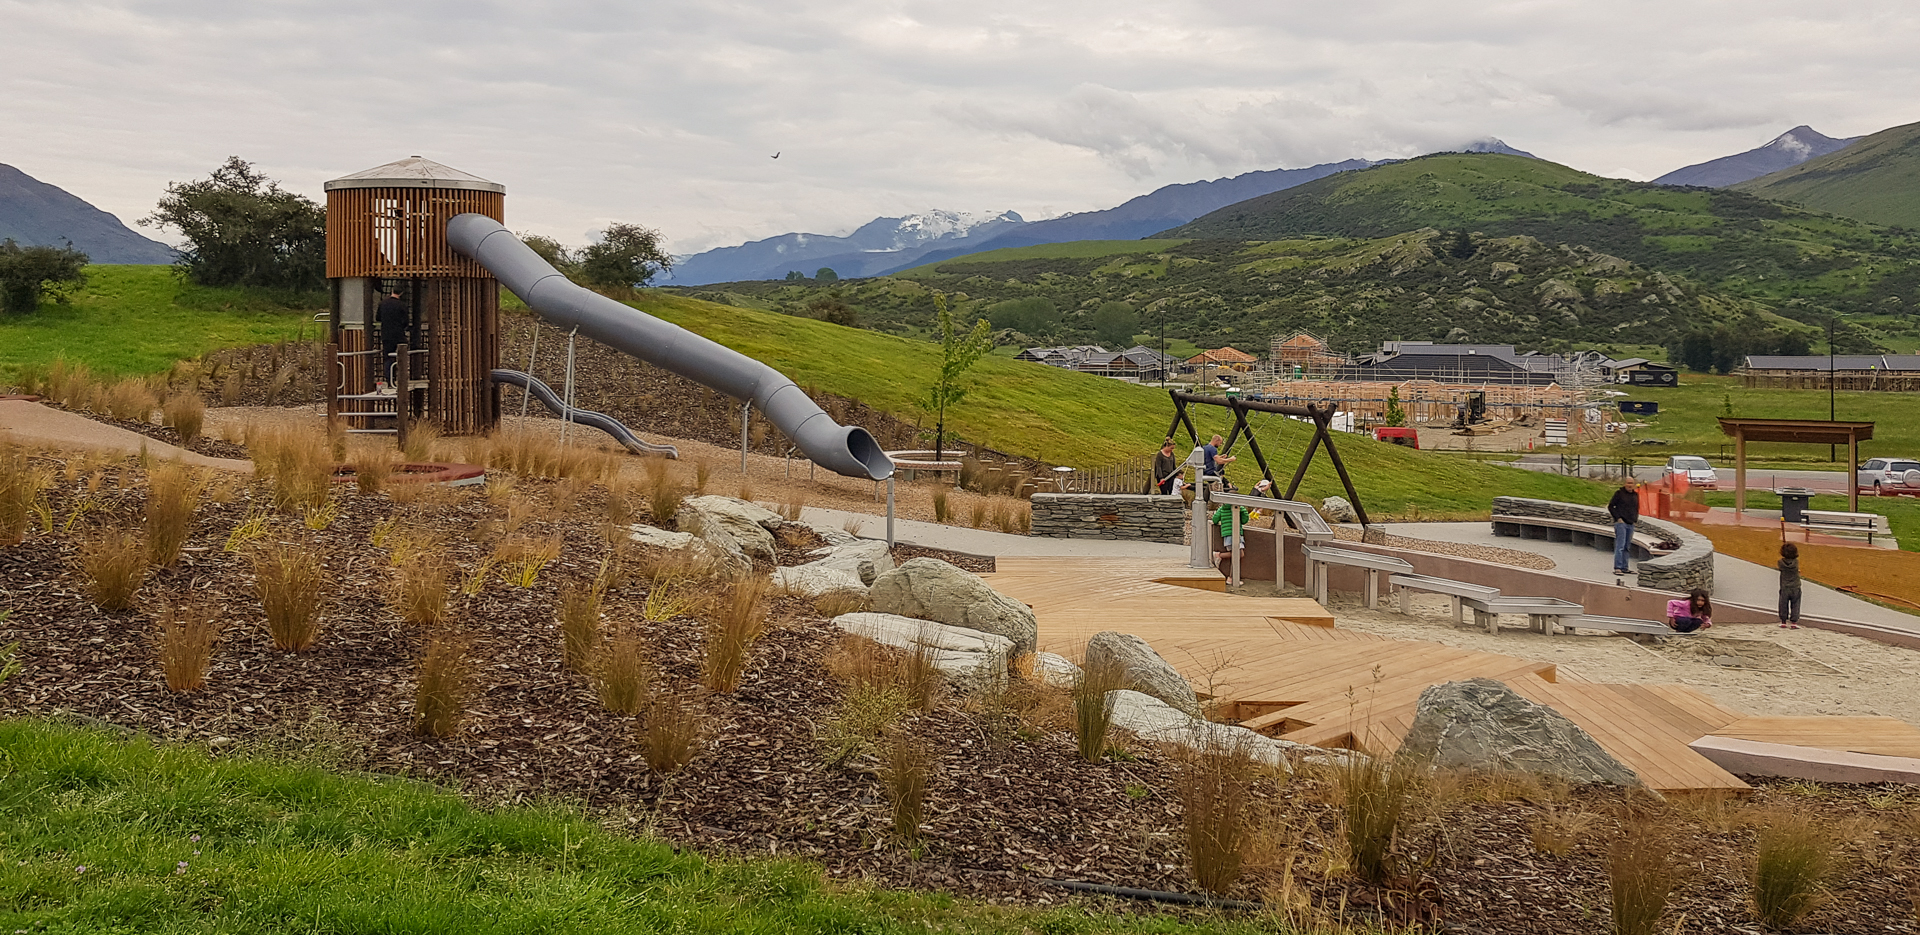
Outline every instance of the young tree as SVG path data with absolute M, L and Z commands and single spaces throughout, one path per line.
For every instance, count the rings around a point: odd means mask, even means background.
M 1114 350 L 1121 350 L 1130 345 L 1139 327 L 1139 316 L 1128 303 L 1117 301 L 1110 301 L 1102 304 L 1090 315 L 1090 324 L 1097 342 Z
M 1390 387 L 1385 415 L 1385 425 L 1389 427 L 1400 427 L 1406 425 L 1406 414 L 1401 405 L 1398 386 Z
M 139 221 L 140 225 L 178 229 L 189 244 L 175 264 L 190 280 L 203 285 L 231 285 L 308 290 L 324 289 L 324 208 L 309 199 L 284 190 L 244 160 L 234 155 L 204 180 L 170 184 L 153 214 Z
M 64 301 L 66 290 L 85 283 L 84 267 L 88 264 L 88 256 L 69 245 L 63 247 L 41 246 L 21 246 L 10 238 L 0 243 L 0 310 L 10 313 L 27 314 L 36 310 L 44 293 L 52 287 Z
M 629 223 L 612 223 L 604 230 L 600 242 L 588 245 L 577 252 L 577 274 L 587 285 L 604 289 L 627 289 L 643 287 L 657 275 L 671 268 L 673 261 L 660 244 L 662 234 L 658 231 Z
M 936 308 L 941 350 L 941 364 L 929 394 L 921 403 L 923 410 L 936 417 L 936 437 L 935 460 L 942 460 L 944 453 L 944 418 L 946 411 L 964 400 L 967 389 L 959 383 L 961 376 L 992 348 L 991 327 L 986 319 L 977 320 L 972 330 L 964 335 L 958 334 L 945 294 L 935 292 L 932 297 Z

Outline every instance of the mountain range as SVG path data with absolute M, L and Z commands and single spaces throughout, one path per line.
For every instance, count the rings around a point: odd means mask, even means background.
M 0 164 L 0 239 L 11 239 L 23 245 L 59 246 L 67 243 L 87 254 L 91 262 L 103 264 L 172 264 L 177 254 L 171 247 L 134 232 L 117 218 L 58 187 L 35 179 L 13 166 Z
M 852 278 L 879 275 L 903 262 L 956 243 L 980 243 L 1010 227 L 1024 226 L 1026 222 L 1013 210 L 989 215 L 941 210 L 932 210 L 902 217 L 878 217 L 845 236 L 792 232 L 732 247 L 721 247 L 678 259 L 662 285 L 696 285 L 741 280 L 778 279 L 794 271 L 810 277 L 820 268 L 831 268 L 838 277 Z
M 1861 138 L 1843 149 L 1802 162 L 1797 166 L 1733 186 L 1738 190 L 1774 200 L 1794 203 L 1813 209 L 1880 224 L 1920 230 L 1920 122 L 1887 129 Z
M 1782 134 L 1761 147 L 1675 170 L 1655 179 L 1657 184 L 1711 187 L 1727 187 L 1797 166 L 1811 159 L 1843 149 L 1863 137 L 1839 139 L 1826 136 L 1802 124 Z

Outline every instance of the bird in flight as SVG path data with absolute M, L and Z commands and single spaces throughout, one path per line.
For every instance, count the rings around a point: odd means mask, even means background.
M 781 152 L 777 152 L 769 158 L 776 159 L 780 158 Z

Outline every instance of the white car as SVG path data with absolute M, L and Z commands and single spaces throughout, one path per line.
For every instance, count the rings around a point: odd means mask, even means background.
M 1881 492 L 1920 492 L 1920 460 L 1897 458 L 1875 458 L 1863 463 L 1856 474 L 1856 483 L 1861 488 L 1871 489 L 1877 494 Z
M 1694 456 L 1674 456 L 1669 458 L 1665 469 L 1667 475 L 1685 474 L 1690 488 L 1717 489 L 1717 473 L 1710 463 L 1703 458 Z

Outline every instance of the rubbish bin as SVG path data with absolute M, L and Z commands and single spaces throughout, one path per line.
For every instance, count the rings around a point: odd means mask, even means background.
M 1777 491 L 1782 500 L 1783 519 L 1788 522 L 1801 523 L 1805 521 L 1804 515 L 1809 505 L 1813 492 L 1809 489 L 1793 487 L 1794 488 L 1781 488 Z

